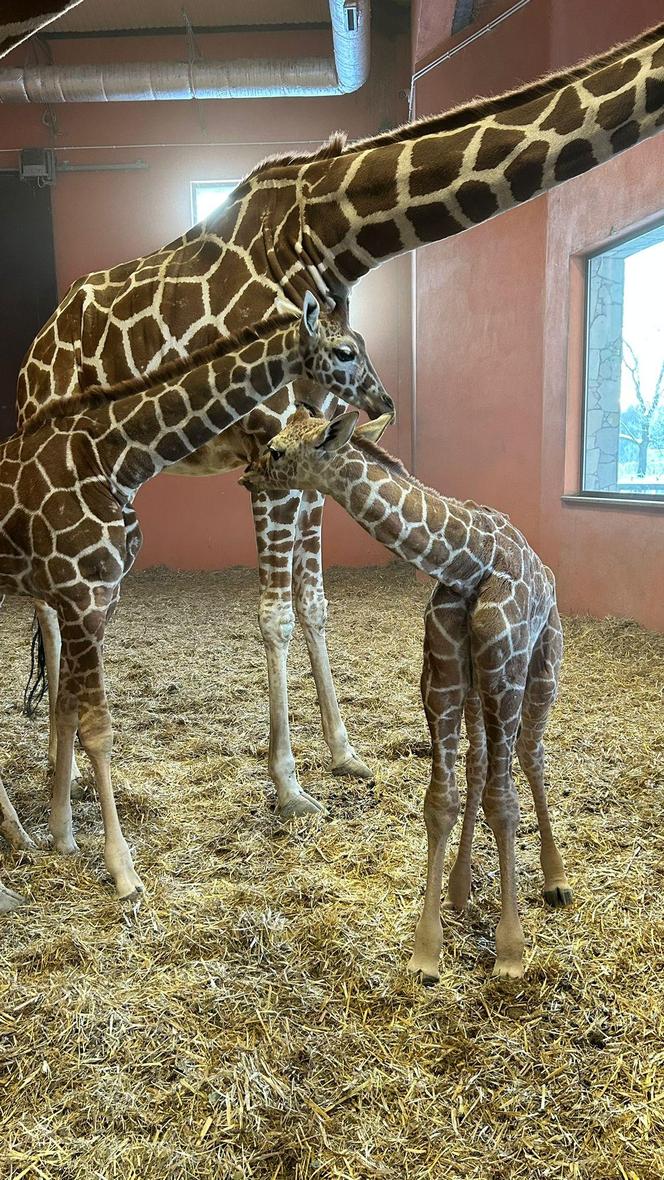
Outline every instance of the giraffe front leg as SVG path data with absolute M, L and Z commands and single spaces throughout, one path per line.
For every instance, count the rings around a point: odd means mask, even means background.
M 61 652 L 61 643 L 60 630 L 57 612 L 42 600 L 35 600 L 35 608 L 40 629 L 46 662 L 49 715 L 49 727 L 48 760 L 51 771 L 55 771 L 57 756 L 58 727 L 57 718 L 57 702 Z M 80 779 L 80 772 L 74 754 L 71 763 L 71 779 Z
M 0 778 L 0 833 L 13 849 L 32 852 L 37 851 L 37 846 L 22 826 L 17 813 L 8 795 L 3 783 Z
M 323 588 L 321 550 L 321 532 L 324 496 L 315 491 L 305 491 L 302 496 L 295 538 L 293 568 L 293 589 L 296 612 L 304 633 L 317 692 L 324 738 L 330 750 L 333 774 L 373 781 L 374 774 L 359 757 L 351 744 L 340 712 L 329 662 L 325 631 L 327 615 L 327 604 Z
M 268 767 L 277 795 L 277 810 L 282 819 L 324 811 L 321 805 L 300 786 L 291 744 L 288 711 L 287 663 L 289 646 L 295 622 L 291 599 L 293 543 L 301 492 L 287 492 L 270 495 L 266 493 L 252 493 L 252 507 L 255 524 L 260 584 L 259 622 L 265 647 L 268 677 L 270 726 Z
M 454 776 L 463 706 L 468 686 L 468 652 L 465 604 L 439 586 L 433 594 L 425 615 L 424 659 L 421 681 L 421 694 L 432 742 L 432 773 L 424 804 L 424 817 L 427 834 L 427 878 L 423 910 L 416 928 L 414 950 L 407 968 L 427 985 L 439 980 L 438 962 L 443 943 L 440 909 L 443 870 L 447 840 L 459 814 L 459 797 Z

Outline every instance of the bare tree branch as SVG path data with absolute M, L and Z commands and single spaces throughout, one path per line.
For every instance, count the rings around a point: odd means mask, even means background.
M 664 391 L 664 360 L 663 358 L 655 387 L 655 391 L 651 405 L 650 411 L 651 415 L 657 407 Z
M 646 415 L 647 411 L 647 407 L 642 392 L 638 359 L 630 343 L 626 339 L 623 342 L 623 364 L 630 374 L 636 395 L 637 400 L 643 414 Z

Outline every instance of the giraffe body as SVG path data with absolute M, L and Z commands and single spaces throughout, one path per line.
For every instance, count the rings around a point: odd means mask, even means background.
M 473 831 L 480 801 L 496 840 L 501 872 L 502 914 L 496 933 L 496 974 L 510 976 L 522 975 L 524 940 L 516 902 L 514 852 L 519 805 L 510 769 L 515 748 L 533 791 L 541 834 L 546 899 L 553 904 L 568 904 L 571 894 L 549 822 L 543 775 L 543 732 L 556 691 L 563 644 L 553 576 L 507 517 L 490 508 L 446 498 L 416 482 L 402 466 L 374 444 L 387 419 L 356 428 L 357 414 L 348 413 L 328 423 L 300 410 L 243 478 L 251 489 L 301 487 L 332 495 L 369 533 L 397 554 L 434 578 L 437 583 L 426 611 L 422 696 L 432 740 L 432 774 L 424 809 L 428 840 L 427 890 L 410 967 L 427 981 L 437 979 L 442 936 L 439 912 L 445 846 L 460 809 L 454 769 L 464 709 L 471 751 L 467 763 L 468 793 L 459 853 L 450 878 L 449 901 L 463 909 L 470 893 L 470 856 Z
M 29 426 L 0 447 L 0 592 L 33 596 L 58 618 L 62 646 L 56 709 L 57 745 L 50 828 L 57 850 L 75 853 L 70 798 L 73 746 L 76 730 L 92 763 L 104 821 L 106 864 L 121 898 L 135 898 L 143 889 L 118 821 L 110 777 L 112 733 L 104 686 L 102 651 L 105 626 L 116 605 L 122 578 L 135 557 L 137 538 L 132 502 L 137 489 L 153 475 L 203 446 L 290 381 L 302 377 L 375 413 L 388 400 L 357 336 L 347 332 L 341 347 L 337 323 L 318 316 L 318 304 L 309 296 L 301 318 L 218 344 L 198 355 L 196 368 L 168 366 L 159 385 L 135 378 L 111 390 L 95 391 L 60 402 L 60 415 L 35 417 Z M 15 846 L 32 847 L 4 791 L 0 788 L 0 829 Z M 13 895 L 5 894 L 6 909 Z
M 57 413 L 57 402 L 96 385 L 109 386 L 183 357 L 249 326 L 273 322 L 285 311 L 297 311 L 307 290 L 320 293 L 344 315 L 350 288 L 358 278 L 391 257 L 462 231 L 556 186 L 660 130 L 664 121 L 664 25 L 601 57 L 516 90 L 351 145 L 336 135 L 316 153 L 264 161 L 237 188 L 220 211 L 159 251 L 77 280 L 35 340 L 21 370 L 17 395 L 19 428 L 40 411 Z M 261 624 L 268 655 L 273 748 L 281 751 L 269 767 L 283 807 L 301 797 L 288 735 L 285 657 L 293 624 L 292 596 L 305 630 L 334 770 L 369 775 L 349 743 L 336 701 L 324 640 L 324 604 L 320 552 L 321 503 L 291 492 L 272 502 L 270 491 L 254 510 L 261 582 Z M 176 468 L 182 474 L 216 473 L 245 462 L 252 447 L 241 425 L 229 439 L 206 446 L 204 456 L 187 456 Z M 285 397 L 263 421 L 262 443 L 284 426 L 293 401 Z M 58 639 L 54 620 L 39 608 L 50 666 L 55 667 Z M 268 537 L 283 527 L 290 531 L 290 548 L 276 553 Z

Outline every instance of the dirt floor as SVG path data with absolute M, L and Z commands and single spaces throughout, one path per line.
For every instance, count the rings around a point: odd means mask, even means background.
M 423 889 L 425 840 L 420 811 L 428 774 L 427 736 L 418 697 L 424 587 L 398 567 L 367 571 L 332 571 L 328 579 L 331 660 L 351 738 L 376 771 L 375 786 L 330 777 L 303 642 L 293 643 L 291 689 L 294 742 L 303 785 L 327 805 L 328 818 L 277 823 L 266 767 L 267 701 L 254 575 L 247 571 L 186 576 L 156 571 L 130 578 L 107 642 L 107 666 L 116 735 L 114 767 L 119 810 L 149 896 L 138 914 L 122 914 L 104 875 L 99 813 L 89 790 L 74 807 L 82 857 L 68 860 L 47 852 L 30 862 L 4 850 L 1 877 L 32 903 L 0 924 L 0 1177 L 15 1180 L 194 1180 L 384 1178 L 464 1180 L 660 1180 L 664 1173 L 664 641 L 629 623 L 568 620 L 564 684 L 549 730 L 549 772 L 555 827 L 577 900 L 569 910 L 548 912 L 541 901 L 535 814 L 524 791 L 519 851 L 520 896 L 528 946 L 528 976 L 510 985 L 490 978 L 499 898 L 496 856 L 484 825 L 474 855 L 475 892 L 465 919 L 445 914 L 441 985 L 418 988 L 405 971 Z M 45 708 L 32 724 L 20 714 L 30 628 L 30 605 L 10 600 L 0 617 L 1 763 L 6 784 L 29 831 L 44 835 L 47 817 Z

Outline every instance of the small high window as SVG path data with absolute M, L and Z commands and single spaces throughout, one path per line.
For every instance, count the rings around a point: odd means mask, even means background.
M 237 181 L 200 181 L 191 183 L 192 216 L 194 224 L 205 219 L 221 205 L 226 201 L 229 195 L 237 185 Z
M 587 258 L 587 312 L 582 491 L 587 494 L 627 497 L 664 497 L 664 224 Z

